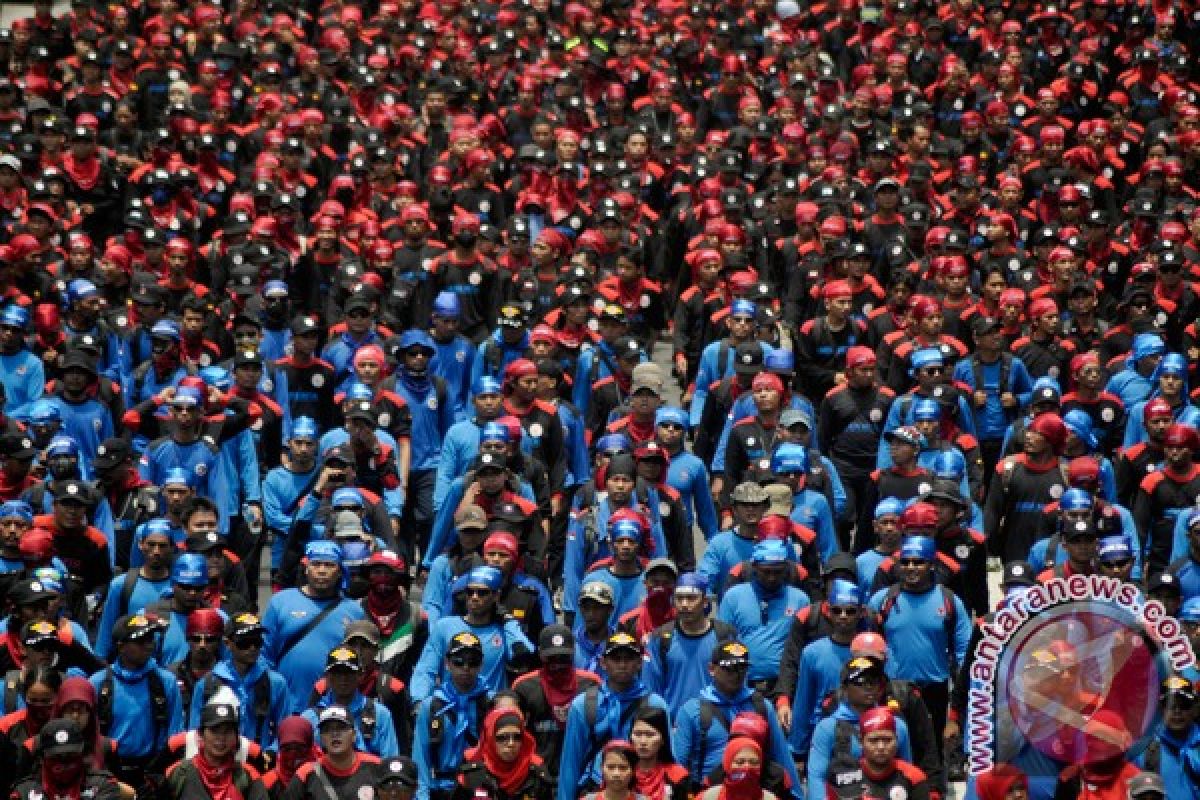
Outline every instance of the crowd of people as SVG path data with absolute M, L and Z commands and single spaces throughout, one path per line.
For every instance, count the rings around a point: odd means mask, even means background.
M 983 622 L 1041 582 L 1084 574 L 1120 578 L 1163 605 L 1200 650 L 1200 254 L 1200 7 L 1195 0 L 828 0 L 503 0 L 129 0 L 33 0 L 33 14 L 0 28 L 0 668 L 0 792 L 19 800 L 785 800 L 945 798 L 963 781 L 972 671 Z M 978 800 L 1200 798 L 1200 671 L 1161 675 L 1157 692 L 1117 697 L 1085 636 L 1064 634 L 1031 653 L 1022 686 L 1054 684 L 1063 732 L 1035 740 L 1010 731 L 996 766 L 965 784 Z

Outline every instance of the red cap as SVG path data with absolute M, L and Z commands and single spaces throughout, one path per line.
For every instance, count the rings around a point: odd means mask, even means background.
M 852 346 L 847 350 L 846 357 L 846 368 L 850 369 L 865 366 L 874 366 L 877 362 L 877 358 L 875 353 L 871 348 L 863 346 Z
M 219 636 L 223 635 L 224 627 L 224 622 L 219 612 L 210 608 L 200 608 L 190 613 L 187 618 L 186 627 L 186 634 L 191 635 L 196 633 Z
M 1194 451 L 1200 447 L 1200 436 L 1194 427 L 1180 423 L 1173 423 L 1167 429 L 1164 439 L 1164 447 L 1184 447 Z
M 922 319 L 934 316 L 941 313 L 941 306 L 938 300 L 932 297 L 921 295 L 914 295 L 910 302 L 910 312 L 914 319 Z
M 504 383 L 508 384 L 524 377 L 538 375 L 538 370 L 536 365 L 532 360 L 521 358 L 510 362 L 504 371 Z
M 762 372 L 755 376 L 752 382 L 752 390 L 765 389 L 772 389 L 778 392 L 782 393 L 784 389 L 781 379 L 773 373 L 767 372 Z
M 1050 412 L 1038 415 L 1029 425 L 1028 430 L 1042 435 L 1056 454 L 1060 454 L 1067 441 L 1067 429 L 1061 418 L 1057 413 Z
M 886 660 L 887 656 L 887 646 L 883 636 L 875 632 L 865 632 L 855 635 L 850 645 L 851 656 L 866 656 Z
M 1050 298 L 1039 298 L 1030 303 L 1028 313 L 1031 318 L 1038 317 L 1048 314 L 1053 313 L 1057 314 L 1059 310 L 1054 300 Z
M 485 554 L 492 551 L 497 551 L 504 552 L 515 560 L 519 555 L 519 547 L 516 539 L 511 533 L 498 531 L 489 535 L 484 543 L 482 551 Z
M 787 541 L 791 534 L 793 529 L 790 519 L 782 515 L 770 514 L 763 517 L 759 522 L 756 529 L 758 541 L 773 539 Z
M 1082 456 L 1071 460 L 1068 465 L 1067 474 L 1068 484 L 1073 487 L 1092 489 L 1098 486 L 1100 474 L 1100 463 L 1092 456 Z
M 916 502 L 906 508 L 900 517 L 900 526 L 904 531 L 921 530 L 936 528 L 938 523 L 938 509 L 930 503 L 924 502 Z
M 895 718 L 891 710 L 886 707 L 877 707 L 864 712 L 859 718 L 860 731 L 863 736 L 880 731 L 896 732 L 896 725 Z
M 853 298 L 853 291 L 847 281 L 843 280 L 837 280 L 827 283 L 822 292 L 822 296 L 828 300 L 844 297 L 849 298 Z

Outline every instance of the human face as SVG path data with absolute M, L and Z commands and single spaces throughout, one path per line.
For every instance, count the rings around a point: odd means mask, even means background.
M 329 686 L 336 697 L 349 697 L 353 695 L 357 688 L 359 677 L 358 670 L 344 668 L 329 669 L 326 674 Z
M 91 716 L 91 712 L 89 706 L 83 702 L 79 701 L 72 701 L 65 704 L 61 710 L 61 716 L 66 719 L 73 721 L 82 729 L 86 729 Z
M 173 547 L 171 540 L 165 534 L 154 534 L 144 538 L 139 545 L 139 549 L 142 553 L 147 566 L 153 569 L 159 569 L 169 565 Z
M 673 596 L 673 602 L 677 613 L 677 617 L 692 621 L 698 620 L 705 613 L 705 596 L 697 591 L 678 591 Z
M 446 668 L 454 684 L 461 689 L 465 690 L 474 686 L 478 678 L 483 662 L 482 655 L 477 652 L 469 652 L 446 657 Z
M 512 554 L 508 551 L 504 549 L 491 549 L 485 551 L 483 555 L 486 564 L 496 568 L 507 574 L 511 571 L 515 560 Z
M 585 630 L 595 632 L 606 629 L 613 609 L 609 606 L 591 599 L 585 599 L 580 602 L 580 613 L 584 622 Z
M 482 491 L 488 495 L 495 495 L 503 490 L 507 474 L 504 470 L 489 469 L 477 473 L 477 477 Z
M 1071 561 L 1078 564 L 1090 563 L 1095 560 L 1097 549 L 1097 537 L 1093 535 L 1085 535 L 1083 536 L 1075 536 L 1065 539 L 1064 546 Z
M 878 730 L 870 733 L 863 737 L 862 745 L 867 763 L 874 767 L 882 767 L 891 763 L 897 752 L 897 737 L 894 732 L 886 730 Z
M 657 760 L 664 738 L 660 732 L 654 726 L 643 720 L 634 721 L 630 735 L 630 740 L 639 758 L 645 761 Z
M 901 558 L 897 563 L 904 586 L 914 588 L 924 586 L 931 573 L 932 565 L 929 561 L 919 558 Z
M 844 635 L 853 632 L 857 628 L 862 609 L 857 605 L 847 605 L 845 606 L 831 606 L 830 610 L 834 632 Z
M 310 587 L 319 592 L 326 592 L 335 588 L 340 576 L 340 568 L 338 564 L 327 561 L 317 561 L 306 564 L 306 577 Z
M 206 759 L 212 762 L 224 761 L 232 755 L 238 744 L 238 729 L 235 723 L 230 722 L 208 727 L 201 729 L 201 743 Z
M 728 667 L 712 664 L 710 668 L 710 673 L 714 687 L 720 692 L 728 696 L 738 693 L 744 687 L 749 665 L 733 667 Z
M 1164 705 L 1164 721 L 1168 730 L 1175 731 L 1184 731 L 1191 727 L 1196 717 L 1197 702 L 1180 694 L 1174 693 L 1167 696 Z
M 744 748 L 735 755 L 731 765 L 732 771 L 741 771 L 761 768 L 761 758 L 755 751 L 749 748 Z
M 627 564 L 633 563 L 637 558 L 639 551 L 639 542 L 633 539 L 623 537 L 614 541 L 612 545 L 614 560 L 620 563 Z
M 633 778 L 633 771 L 628 761 L 623 755 L 616 753 L 607 753 L 602 763 L 602 776 L 604 784 L 607 788 L 620 791 L 629 789 Z
M 494 605 L 496 601 L 495 592 L 485 587 L 479 586 L 468 586 L 464 591 L 466 602 L 466 607 L 469 614 L 479 615 L 487 613 Z
M 319 728 L 321 747 L 326 753 L 332 756 L 344 756 L 352 751 L 355 741 L 354 727 L 338 722 L 327 722 Z
M 78 530 L 86 524 L 86 504 L 81 501 L 67 497 L 55 500 L 53 505 L 56 521 L 60 527 L 69 530 Z
M 23 535 L 31 526 L 20 517 L 7 517 L 5 518 L 0 518 L 0 547 L 7 549 L 14 549 L 18 547 L 20 539 Z
M 631 650 L 622 649 L 604 657 L 604 664 L 610 683 L 623 687 L 629 685 L 636 677 L 640 671 L 642 664 L 642 658 L 640 654 Z
M 147 663 L 154 652 L 155 646 L 155 637 L 151 635 L 145 635 L 133 640 L 118 643 L 118 652 L 123 665 L 133 669 L 139 669 Z
M 772 592 L 782 587 L 786 579 L 787 564 L 754 564 L 753 569 L 755 579 L 767 592 Z
M 632 476 L 621 474 L 608 476 L 605 488 L 609 491 L 610 507 L 623 507 L 628 503 L 634 489 L 635 482 Z
M 772 387 L 760 387 L 753 390 L 753 400 L 757 409 L 761 412 L 771 412 L 777 410 L 780 405 L 780 393 Z
M 205 535 L 218 530 L 218 523 L 216 515 L 212 512 L 207 510 L 198 510 L 189 517 L 185 527 L 186 531 L 188 535 Z
M 43 683 L 36 683 L 25 692 L 25 701 L 27 706 L 35 711 L 35 715 L 45 718 L 50 718 L 55 701 L 55 691 L 49 686 Z
M 667 448 L 673 448 L 679 444 L 683 439 L 684 431 L 683 426 L 673 422 L 662 422 L 657 427 L 657 438 L 660 444 Z
M 523 739 L 523 732 L 520 726 L 513 724 L 506 724 L 495 731 L 493 738 L 496 744 L 496 753 L 504 763 L 511 763 L 515 761 L 520 751 Z

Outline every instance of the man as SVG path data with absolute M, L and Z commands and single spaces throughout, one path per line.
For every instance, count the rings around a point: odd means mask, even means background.
M 444 438 L 438 466 L 434 494 L 434 507 L 437 512 L 442 508 L 447 491 L 452 481 L 464 473 L 479 452 L 482 431 L 486 425 L 499 417 L 503 409 L 503 397 L 501 380 L 484 376 L 474 387 L 471 401 L 474 413 L 456 422 L 447 432 Z
M 981 316 L 971 321 L 976 347 L 976 352 L 955 364 L 953 375 L 954 380 L 970 388 L 975 432 L 983 456 L 985 471 L 990 472 L 999 457 L 1007 428 L 1015 420 L 1018 409 L 1027 404 L 1032 390 L 1032 380 L 1022 360 L 1006 351 L 1001 322 L 998 318 Z
M 162 514 L 166 507 L 161 491 L 155 486 L 141 477 L 134 467 L 132 451 L 126 439 L 115 437 L 106 440 L 98 446 L 92 463 L 96 476 L 96 490 L 106 499 L 113 518 L 113 556 L 116 568 L 129 569 L 133 536 L 139 526 Z
M 612 556 L 592 563 L 590 571 L 582 579 L 582 583 L 601 582 L 611 586 L 616 603 L 615 613 L 618 620 L 622 620 L 636 609 L 645 597 L 646 585 L 649 581 L 649 565 L 644 561 L 643 546 L 646 534 L 644 522 L 635 516 L 617 514 L 610 518 L 608 538 L 611 543 Z M 650 563 L 662 570 L 675 570 L 673 564 L 667 559 L 655 559 Z M 564 610 L 576 612 L 576 605 L 571 598 L 563 597 Z M 675 575 L 665 576 L 673 581 Z M 629 631 L 637 636 L 636 631 Z
M 264 654 L 286 680 L 289 687 L 304 687 L 314 685 L 327 655 L 342 639 L 342 633 L 347 622 L 364 618 L 363 611 L 357 603 L 343 596 L 339 587 L 342 577 L 342 552 L 337 544 L 327 541 L 309 542 L 305 550 L 304 565 L 305 585 L 297 589 L 286 589 L 273 595 L 262 618 L 266 633 Z
M 758 524 L 771 506 L 768 495 L 761 485 L 755 482 L 744 482 L 735 487 L 732 494 L 734 526 L 712 537 L 696 570 L 709 582 L 709 587 L 715 596 L 722 596 L 724 587 L 731 570 L 737 565 L 750 560 L 757 537 Z
M 81 595 L 99 594 L 108 584 L 112 577 L 110 550 L 106 535 L 88 523 L 88 510 L 93 501 L 93 492 L 89 483 L 74 478 L 57 482 L 51 514 L 34 516 L 34 525 L 50 531 L 53 536 L 53 552 L 76 578 L 74 589 Z
M 310 417 L 301 416 L 293 419 L 281 465 L 267 471 L 262 487 L 264 522 L 270 534 L 271 546 L 271 571 L 273 580 L 280 567 L 289 529 L 303 496 L 311 486 L 317 476 L 317 441 L 319 432 L 315 420 Z
M 693 775 L 710 775 L 721 762 L 721 757 L 731 736 L 730 731 L 734 719 L 739 713 L 754 712 L 767 722 L 768 734 L 764 750 L 787 774 L 790 786 L 798 786 L 798 780 L 786 739 L 772 708 L 763 695 L 747 686 L 746 678 L 750 665 L 750 655 L 747 646 L 736 640 L 726 642 L 713 649 L 708 668 L 712 683 L 683 704 L 675 718 L 671 745 L 676 758 Z
M 165 596 L 170 588 L 171 561 L 176 549 L 166 524 L 149 525 L 137 546 L 143 557 L 143 565 L 113 579 L 109 584 L 95 640 L 96 655 L 108 660 L 113 651 L 112 628 L 117 619 L 134 611 L 144 609 L 156 603 Z
M 750 685 L 768 695 L 772 692 L 778 675 L 779 663 L 793 614 L 811 603 L 804 591 L 788 583 L 788 572 L 793 569 L 786 544 L 777 540 L 766 540 L 755 545 L 751 556 L 752 568 L 751 580 L 727 590 L 720 603 L 717 619 L 733 626 L 741 640 L 746 643 L 751 655 L 748 679 Z
M 161 667 L 154 659 L 155 635 L 160 629 L 159 624 L 141 613 L 118 618 L 113 630 L 113 638 L 116 643 L 116 659 L 111 666 L 89 677 L 97 696 L 96 714 L 98 731 L 117 742 L 118 767 L 116 775 L 119 780 L 141 791 L 163 773 L 165 766 L 161 761 L 170 737 L 183 730 L 182 697 L 174 675 Z
M 1164 725 L 1139 758 L 1138 763 L 1146 772 L 1130 781 L 1130 798 L 1146 796 L 1147 782 L 1138 780 L 1143 777 L 1160 777 L 1159 791 L 1165 797 L 1182 797 L 1195 796 L 1200 790 L 1200 727 L 1197 723 L 1197 711 L 1200 707 L 1200 699 L 1192 682 L 1178 675 L 1173 675 L 1162 681 L 1160 693 Z
M 1104 390 L 1115 395 L 1126 409 L 1130 409 L 1140 402 L 1148 400 L 1155 387 L 1153 377 L 1158 365 L 1166 351 L 1166 345 L 1162 338 L 1154 333 L 1139 333 L 1134 338 L 1132 348 L 1123 369 L 1112 376 Z
M 1097 573 L 1097 560 L 1099 535 L 1090 511 L 1076 518 L 1070 518 L 1065 515 L 1060 524 L 1060 536 L 1067 558 L 1065 562 L 1048 568 L 1038 575 L 1038 580 L 1043 583 L 1055 578 L 1065 578 L 1075 575 L 1092 575 Z
M 594 673 L 577 668 L 574 664 L 576 650 L 574 637 L 568 627 L 560 625 L 549 625 L 542 630 L 538 648 L 540 666 L 538 670 L 525 673 L 514 681 L 512 688 L 525 715 L 527 728 L 537 743 L 537 752 L 551 776 L 557 777 L 561 756 L 563 739 L 569 708 L 575 697 L 599 685 L 602 679 Z
M 996 466 L 986 501 L 984 530 L 988 532 L 991 552 L 1006 562 L 1024 559 L 1028 554 L 1045 505 L 1062 494 L 1066 487 L 1065 470 L 1061 465 L 1060 455 L 1066 443 L 1067 431 L 1060 417 L 1053 413 L 1042 413 L 1030 422 L 1024 437 L 1023 452 L 1003 458 Z
M 517 621 L 505 617 L 498 604 L 503 577 L 499 570 L 489 566 L 480 566 L 472 569 L 461 580 L 461 590 L 465 597 L 465 614 L 444 616 L 431 626 L 429 638 L 414 671 L 410 690 L 415 702 L 421 702 L 430 696 L 441 679 L 445 677 L 443 664 L 450 645 L 456 636 L 465 632 L 473 634 L 482 644 L 484 662 L 479 678 L 489 691 L 497 691 L 506 687 L 512 677 L 523 672 L 533 660 L 534 647 L 523 633 Z
M 910 763 L 897 757 L 899 743 L 896 717 L 888 707 L 873 708 L 859 716 L 858 733 L 863 753 L 856 765 L 848 763 L 830 769 L 827 782 L 828 791 L 835 796 L 892 797 L 905 797 L 911 800 L 927 800 L 930 796 L 930 787 L 925 773 Z
M 710 393 L 735 372 L 739 371 L 738 364 L 746 364 L 739 370 L 744 371 L 756 359 L 746 351 L 754 349 L 759 351 L 758 364 L 763 363 L 761 358 L 770 348 L 755 340 L 755 321 L 757 306 L 748 300 L 736 299 L 729 307 L 726 322 L 729 335 L 704 347 L 698 365 L 690 410 L 691 426 L 697 429 L 705 418 L 705 411 Z
M 293 779 L 283 792 L 283 800 L 348 800 L 365 796 L 372 788 L 379 771 L 379 760 L 372 755 L 355 751 L 355 731 L 351 717 L 344 708 L 333 706 L 323 710 L 318 720 L 318 732 L 321 755 L 314 761 L 300 765 Z
M 543 627 L 555 619 L 553 603 L 549 592 L 541 582 L 525 573 L 522 567 L 519 543 L 514 535 L 504 530 L 498 530 L 489 534 L 482 547 L 482 555 L 485 564 L 501 571 L 503 580 L 499 601 L 509 615 L 518 620 L 524 633 L 530 641 L 538 639 Z
M 4 385 L 5 404 L 3 408 L 4 414 L 24 417 L 34 402 L 42 396 L 45 384 L 45 375 L 41 358 L 31 352 L 25 341 L 30 321 L 30 310 L 18 305 L 7 305 L 0 314 L 0 380 Z
M 220 703 L 208 703 L 202 708 L 196 728 L 198 733 L 198 752 L 173 765 L 167 773 L 164 789 L 165 797 L 182 800 L 193 792 L 202 791 L 215 798 L 225 791 L 232 792 L 245 800 L 268 800 L 267 792 L 257 773 L 240 762 L 239 717 L 242 706 Z
M 685 513 L 686 529 L 689 534 L 694 524 L 699 526 L 706 541 L 710 542 L 718 532 L 718 523 L 715 506 L 709 489 L 710 481 L 707 466 L 699 457 L 685 448 L 685 441 L 688 427 L 688 413 L 681 408 L 663 407 L 658 409 L 655 416 L 655 441 L 662 449 L 667 460 L 665 482 L 678 493 Z
M 578 605 L 579 611 L 574 622 L 573 634 L 575 638 L 575 667 L 603 677 L 603 654 L 609 636 L 615 632 L 615 600 L 612 588 L 606 583 L 594 582 L 583 585 L 580 591 Z
M 41 771 L 17 783 L 12 793 L 13 800 L 38 800 L 45 797 L 87 797 L 91 800 L 116 800 L 121 797 L 121 788 L 112 774 L 96 769 L 90 755 L 85 755 L 86 739 L 77 722 L 70 719 L 52 719 L 42 727 L 36 738 L 38 755 L 43 766 Z
M 215 665 L 207 675 L 197 681 L 192 694 L 189 712 L 193 727 L 198 727 L 211 699 L 222 686 L 231 689 L 239 702 L 238 729 L 241 735 L 256 743 L 265 751 L 277 751 L 279 744 L 278 737 L 279 725 L 292 711 L 295 705 L 285 678 L 269 666 L 262 654 L 266 632 L 258 617 L 247 611 L 230 618 L 223 628 L 227 655 Z
M 876 593 L 870 600 L 870 609 L 879 614 L 881 630 L 888 644 L 888 677 L 914 681 L 921 691 L 937 732 L 943 731 L 947 718 L 949 679 L 965 658 L 971 634 L 971 622 L 962 601 L 949 590 L 935 583 L 933 569 L 937 554 L 935 541 L 927 536 L 909 536 L 901 545 L 898 562 L 900 583 Z
M 226 540 L 218 531 L 219 521 L 218 517 L 219 509 L 212 501 L 204 497 L 192 497 L 181 512 L 180 518 L 184 528 L 186 552 L 203 555 L 207 567 L 209 582 L 204 594 L 204 599 L 209 605 L 235 613 L 249 607 L 258 598 L 250 592 L 245 565 L 226 546 Z
M 853 290 L 846 280 L 835 280 L 827 283 L 819 292 L 824 301 L 825 313 L 802 324 L 797 332 L 795 347 L 797 359 L 799 388 L 810 398 L 823 398 L 838 386 L 842 385 L 847 381 L 848 351 L 866 339 L 866 325 L 861 319 L 853 317 Z
M 399 750 L 395 723 L 389 708 L 381 702 L 366 696 L 358 688 L 363 667 L 357 653 L 344 645 L 340 645 L 329 652 L 325 663 L 324 690 L 315 701 L 302 715 L 311 722 L 317 721 L 323 709 L 334 707 L 344 708 L 352 719 L 356 733 L 355 749 L 384 758 L 396 756 Z
M 1200 493 L 1200 465 L 1194 463 L 1195 454 L 1200 447 L 1200 434 L 1190 426 L 1174 423 L 1167 428 L 1163 441 L 1164 463 L 1142 479 L 1135 496 L 1132 510 L 1139 529 L 1144 535 L 1148 549 L 1146 568 L 1148 574 L 1154 575 L 1168 566 L 1176 517 L 1184 510 L 1195 505 Z
M 469 339 L 458 332 L 460 317 L 460 302 L 457 294 L 451 291 L 443 291 L 434 298 L 430 322 L 430 330 L 437 352 L 430 365 L 431 370 L 446 382 L 449 396 L 452 400 L 456 417 L 461 420 L 466 416 L 471 390 L 477 383 L 473 380 L 478 360 L 476 350 Z
M 885 432 L 884 437 L 887 443 L 890 465 L 871 473 L 871 481 L 865 492 L 866 504 L 860 509 L 858 531 L 871 531 L 870 517 L 880 497 L 894 497 L 902 501 L 911 501 L 917 497 L 932 483 L 933 474 L 919 463 L 919 457 L 925 444 L 925 437 L 913 426 L 907 425 Z M 859 543 L 860 547 L 869 543 L 869 539 Z
M 648 705 L 667 710 L 663 699 L 650 691 L 640 679 L 644 651 L 640 643 L 627 633 L 619 632 L 609 636 L 605 646 L 603 664 L 606 676 L 602 684 L 576 696 L 569 706 L 559 771 L 558 800 L 575 800 L 582 786 L 600 786 L 602 782 L 599 766 L 599 757 L 602 747 L 613 739 L 629 739 L 633 712 Z

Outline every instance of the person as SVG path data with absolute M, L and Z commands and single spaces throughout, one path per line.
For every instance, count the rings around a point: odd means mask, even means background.
M 514 680 L 512 687 L 525 718 L 527 728 L 533 736 L 537 746 L 537 752 L 552 783 L 557 777 L 565 723 L 570 703 L 578 695 L 601 683 L 600 677 L 594 673 L 575 667 L 574 660 L 576 650 L 574 637 L 568 627 L 561 625 L 550 625 L 543 629 L 539 639 L 538 654 L 541 665 L 538 670 L 528 672 Z
M 400 756 L 395 758 L 387 759 L 380 763 L 375 788 L 376 797 L 382 800 L 413 800 L 418 787 L 418 775 L 416 766 L 412 759 L 406 756 Z
M 1028 779 L 1020 769 L 1010 764 L 998 764 L 992 768 L 979 774 L 975 778 L 975 792 L 980 800 L 1017 800 L 1028 795 L 1029 785 Z
M 118 618 L 112 636 L 116 645 L 116 658 L 110 666 L 90 676 L 89 680 L 97 694 L 97 719 L 102 733 L 118 742 L 118 779 L 140 792 L 160 778 L 166 765 L 161 763 L 169 738 L 183 730 L 183 708 L 182 695 L 174 675 L 159 665 L 153 655 L 161 625 L 141 613 Z
M 267 791 L 256 773 L 236 759 L 239 742 L 238 707 L 219 703 L 211 703 L 204 706 L 199 723 L 200 743 L 199 750 L 196 754 L 177 763 L 168 770 L 160 795 L 171 800 L 184 800 L 207 795 L 212 800 L 235 797 L 245 800 L 267 800 Z
M 261 620 L 266 631 L 263 654 L 290 686 L 302 687 L 314 685 L 327 655 L 340 642 L 345 625 L 364 616 L 361 606 L 342 595 L 339 585 L 342 575 L 342 551 L 336 543 L 329 541 L 314 541 L 306 545 L 304 563 L 305 585 L 298 589 L 287 589 L 273 595 Z
M 759 744 L 749 737 L 735 737 L 728 742 L 722 755 L 721 764 L 724 777 L 720 785 L 710 786 L 698 796 L 702 800 L 776 800 L 776 795 L 770 791 L 762 788 L 761 782 L 763 771 L 763 751 Z
M 763 693 L 747 685 L 747 674 L 751 664 L 750 654 L 746 645 L 734 639 L 719 645 L 712 651 L 709 667 L 711 683 L 681 707 L 675 718 L 672 736 L 672 750 L 691 775 L 701 778 L 709 776 L 721 762 L 720 754 L 732 736 L 733 721 L 739 713 L 752 712 L 766 720 L 768 731 L 765 747 L 774 762 L 782 765 L 788 780 L 787 786 L 798 787 L 799 783 L 787 741 L 774 710 Z
M 56 695 L 63 681 L 62 674 L 47 665 L 27 668 L 22 674 L 18 689 L 24 706 L 0 717 L 0 755 L 7 762 L 15 765 L 23 742 L 30 737 L 36 737 L 51 719 Z M 14 774 L 7 776 L 9 780 L 18 776 Z M 0 784 L 1 789 L 8 784 Z
M 171 561 L 175 547 L 168 527 L 164 525 L 148 525 L 136 547 L 145 559 L 140 567 L 133 568 L 112 580 L 109 584 L 95 639 L 95 649 L 98 656 L 107 659 L 112 655 L 112 627 L 118 618 L 130 612 L 146 608 L 160 601 L 167 593 L 171 586 Z
M 1197 711 L 1200 706 L 1196 689 L 1192 682 L 1179 675 L 1172 675 L 1162 682 L 1160 694 L 1164 724 L 1139 757 L 1137 763 L 1147 773 L 1161 776 L 1166 796 L 1173 797 L 1196 796 L 1200 789 L 1200 727 L 1197 723 Z
M 859 717 L 858 731 L 863 753 L 856 764 L 846 760 L 845 766 L 831 768 L 825 796 L 831 800 L 846 797 L 905 797 L 914 800 L 925 800 L 931 796 L 925 774 L 915 766 L 897 757 L 898 745 L 895 717 L 890 709 L 880 706 L 864 713 Z
M 544 768 L 533 737 L 525 727 L 525 719 L 519 710 L 499 706 L 490 711 L 484 719 L 481 727 L 480 744 L 466 751 L 451 795 L 451 800 L 471 800 L 483 792 L 495 800 L 548 800 L 553 794 L 553 785 Z
M 1109 798 L 1120 798 L 1133 779 L 1143 772 L 1128 759 L 1132 737 L 1126 724 L 1119 714 L 1107 708 L 1102 708 L 1091 714 L 1083 728 L 1081 739 L 1073 760 L 1059 775 L 1054 794 L 1055 799 L 1076 798 L 1083 800 L 1105 800 Z
M 188 615 L 184 629 L 187 645 L 185 656 L 166 668 L 174 675 L 180 689 L 186 718 L 187 711 L 190 707 L 197 682 L 209 674 L 217 664 L 220 654 L 224 622 L 220 612 L 210 608 L 198 608 Z
M 359 680 L 363 667 L 357 653 L 344 645 L 340 644 L 330 651 L 326 660 L 325 679 L 325 690 L 302 715 L 312 723 L 318 721 L 321 710 L 333 706 L 343 708 L 351 715 L 356 732 L 355 750 L 383 758 L 393 757 L 399 753 L 396 728 L 391 712 L 386 705 L 362 694 L 359 689 Z
M 36 800 L 43 797 L 88 797 L 97 800 L 118 800 L 122 795 L 117 781 L 112 774 L 95 768 L 84 756 L 86 744 L 83 732 L 75 721 L 68 719 L 56 719 L 47 723 L 37 735 L 37 749 L 42 765 L 40 774 L 31 776 L 17 784 L 10 795 L 17 800 Z
M 638 761 L 636 751 L 629 741 L 617 739 L 605 744 L 600 755 L 600 782 L 597 790 L 571 794 L 581 800 L 641 800 L 641 796 L 636 790 L 636 769 Z
M 606 642 L 603 659 L 605 678 L 601 684 L 575 697 L 569 706 L 558 779 L 557 800 L 574 800 L 581 787 L 601 785 L 603 760 L 599 757 L 606 742 L 622 739 L 627 740 L 632 724 L 632 715 L 638 708 L 650 705 L 666 710 L 665 700 L 651 692 L 639 678 L 644 652 L 642 645 L 637 639 L 624 632 L 611 634 Z M 636 754 L 630 759 L 631 773 L 636 764 Z
M 480 674 L 484 665 L 484 648 L 478 636 L 470 631 L 461 631 L 447 642 L 444 669 L 447 677 L 418 705 L 413 738 L 413 756 L 420 778 L 418 794 L 419 800 L 447 800 L 454 786 L 456 774 L 466 749 L 479 743 L 490 689 Z
M 318 722 L 320 753 L 314 760 L 299 766 L 283 794 L 284 800 L 356 800 L 364 796 L 373 785 L 379 773 L 379 759 L 373 755 L 356 751 L 354 747 L 356 736 L 352 719 L 347 710 L 336 705 L 322 709 Z
M 311 723 L 302 716 L 293 714 L 285 718 L 278 726 L 278 753 L 273 765 L 262 777 L 262 782 L 270 800 L 280 800 L 298 769 L 302 766 L 316 760 L 318 753 L 314 741 L 314 733 Z
M 634 715 L 629 739 L 639 759 L 635 772 L 635 784 L 638 794 L 649 800 L 669 800 L 673 798 L 690 796 L 692 781 L 687 769 L 677 762 L 672 754 L 668 715 L 660 709 L 648 706 L 637 710 Z

